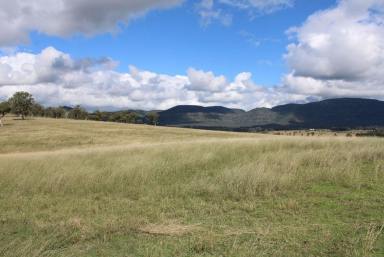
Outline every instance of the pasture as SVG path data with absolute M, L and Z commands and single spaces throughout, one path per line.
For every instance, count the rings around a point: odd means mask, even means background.
M 254 257 L 261 256 L 384 256 L 384 139 L 325 136 L 309 137 L 221 132 L 111 123 L 36 118 L 24 121 L 8 117 L 0 132 L 0 256 L 96 256 L 131 257 L 202 256 Z

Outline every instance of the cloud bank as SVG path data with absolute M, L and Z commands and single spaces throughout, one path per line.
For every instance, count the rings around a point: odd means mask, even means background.
M 288 32 L 298 41 L 288 46 L 285 58 L 292 72 L 284 77 L 284 83 L 288 91 L 298 94 L 315 95 L 324 98 L 342 96 L 369 97 L 384 98 L 384 41 L 384 0 L 341 0 L 336 7 L 312 14 L 301 27 L 291 28 Z
M 6 47 L 28 42 L 30 32 L 35 31 L 49 35 L 64 37 L 79 33 L 79 34 L 92 35 L 108 32 L 114 32 L 118 29 L 118 25 L 125 24 L 134 18 L 144 14 L 150 10 L 157 8 L 163 8 L 172 7 L 182 2 L 182 0 L 99 0 L 28 0 L 0 0 L 0 46 Z
M 186 0 L 111 0 L 107 1 L 103 0 L 28 0 L 0 0 L 0 47 L 11 47 L 21 44 L 28 43 L 30 32 L 37 32 L 52 36 L 66 37 L 78 34 L 90 36 L 105 33 L 113 33 L 133 19 L 143 15 L 149 11 L 156 9 L 170 8 L 181 4 Z M 226 25 L 232 24 L 232 15 L 228 12 L 222 10 L 220 6 L 232 7 L 250 12 L 265 13 L 269 13 L 285 7 L 291 5 L 293 0 L 201 0 L 197 5 L 198 12 L 204 24 L 208 24 L 213 20 L 217 20 Z
M 249 72 L 241 72 L 233 79 L 229 79 L 224 76 L 193 68 L 188 69 L 185 74 L 176 75 L 160 74 L 150 71 L 140 70 L 132 65 L 127 72 L 119 72 L 115 70 L 116 62 L 108 58 L 75 60 L 69 55 L 51 47 L 44 49 L 41 53 L 35 54 L 21 52 L 10 54 L 0 57 L 0 100 L 4 100 L 17 91 L 24 90 L 31 92 L 38 101 L 46 105 L 70 105 L 81 104 L 89 108 L 112 109 L 138 108 L 143 109 L 165 109 L 180 104 L 217 105 L 247 109 L 258 107 L 269 107 L 290 102 L 302 102 L 337 97 L 362 97 L 384 99 L 384 23 L 384 0 L 340 0 L 336 6 L 313 14 L 300 26 L 289 29 L 288 34 L 294 40 L 287 48 L 285 57 L 289 70 L 288 74 L 283 75 L 279 85 L 268 87 L 257 84 Z M 154 2 L 163 6 L 169 6 L 179 1 L 141 1 L 135 15 L 150 8 Z M 245 1 L 217 0 L 229 5 L 238 3 L 238 8 L 252 4 L 256 5 L 264 1 Z M 92 33 L 96 27 L 84 25 L 84 31 Z M 112 3 L 125 5 L 120 1 L 114 0 Z M 75 6 L 81 5 L 84 1 L 76 2 Z M 215 2 L 206 1 L 208 7 Z M 63 33 L 77 30 L 67 29 Z M 54 21 L 51 27 L 55 28 Z
M 0 57 L 0 99 L 6 99 L 18 90 L 24 90 L 33 94 L 37 100 L 45 105 L 70 105 L 81 104 L 89 108 L 114 109 L 124 108 L 157 109 L 166 109 L 179 104 L 218 105 L 224 105 L 232 107 L 250 109 L 256 106 L 269 106 L 279 103 L 283 100 L 284 95 L 279 95 L 275 88 L 266 88 L 258 85 L 253 82 L 251 73 L 239 73 L 233 81 L 229 81 L 223 76 L 217 76 L 213 73 L 190 68 L 185 75 L 169 75 L 156 73 L 139 69 L 133 66 L 129 67 L 129 72 L 125 73 L 118 72 L 114 70 L 116 63 L 108 58 L 75 60 L 69 55 L 59 51 L 52 47 L 48 47 L 38 54 L 20 52 L 13 55 Z

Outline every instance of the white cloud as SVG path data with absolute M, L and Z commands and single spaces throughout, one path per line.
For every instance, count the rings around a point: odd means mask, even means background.
M 10 47 L 29 42 L 29 35 L 31 31 L 53 36 L 66 37 L 76 34 L 89 35 L 87 36 L 103 33 L 113 33 L 119 30 L 121 25 L 125 25 L 131 20 L 143 15 L 151 10 L 159 8 L 167 8 L 179 5 L 186 0 L 111 0 L 107 1 L 103 0 L 29 0 L 0 0 L 0 47 Z M 245 11 L 249 14 L 267 14 L 285 8 L 292 6 L 294 0 L 200 0 L 196 5 L 197 11 L 201 19 L 202 25 L 207 25 L 214 21 L 218 21 L 226 26 L 232 23 L 232 14 L 228 9 L 230 7 Z
M 202 25 L 205 26 L 209 25 L 214 21 L 218 21 L 224 25 L 226 26 L 231 25 L 232 21 L 232 15 L 223 11 L 222 9 L 216 8 L 214 0 L 201 0 L 196 6 L 198 14 L 199 14 Z
M 296 96 L 279 92 L 278 88 L 267 88 L 260 86 L 253 82 L 251 73 L 241 73 L 231 82 L 221 75 L 217 76 L 212 72 L 207 72 L 190 68 L 185 75 L 166 75 L 138 69 L 134 65 L 130 67 L 129 72 L 121 73 L 114 70 L 115 62 L 107 58 L 103 58 L 99 60 L 89 59 L 76 60 L 67 54 L 50 47 L 37 54 L 26 53 L 20 52 L 6 56 L 0 57 L 0 100 L 5 100 L 17 91 L 24 90 L 33 94 L 38 102 L 50 106 L 79 104 L 93 109 L 98 108 L 105 109 L 109 108 L 118 109 L 132 108 L 139 109 L 166 109 L 181 104 L 214 105 L 223 105 L 231 107 L 250 109 L 259 106 L 270 106 L 288 101 Z
M 337 6 L 311 15 L 301 27 L 291 28 L 289 32 L 296 38 L 298 42 L 288 45 L 288 52 L 285 57 L 292 72 L 284 78 L 286 90 L 298 94 L 319 96 L 325 98 L 346 96 L 384 98 L 384 41 L 384 0 L 341 0 Z
M 29 33 L 34 30 L 48 35 L 61 36 L 69 36 L 78 33 L 90 35 L 107 32 L 115 32 L 118 28 L 118 24 L 126 24 L 130 20 L 141 15 L 154 8 L 164 8 L 173 6 L 182 2 L 182 0 L 109 0 L 48 0 L 0 0 L 0 46 L 11 46 L 28 42 Z
M 200 2 L 196 5 L 198 14 L 199 14 L 201 21 L 204 26 L 208 25 L 215 21 L 217 21 L 227 26 L 231 24 L 233 19 L 232 15 L 227 11 L 228 7 L 235 8 L 242 11 L 246 11 L 251 17 L 255 15 L 265 14 L 269 14 L 279 10 L 293 6 L 295 0 L 200 0 Z
M 271 13 L 276 11 L 282 9 L 293 6 L 294 2 L 293 0 L 218 0 L 220 3 L 239 8 L 240 9 L 255 11 L 259 13 Z
M 194 91 L 216 92 L 219 92 L 223 90 L 227 85 L 227 81 L 225 77 L 223 76 L 217 76 L 217 77 L 211 72 L 205 72 L 203 71 L 190 68 L 187 73 L 188 73 L 189 84 L 185 87 L 188 89 Z
M 17 91 L 24 90 L 31 92 L 37 100 L 46 105 L 72 105 L 79 104 L 94 108 L 119 108 L 164 109 L 180 104 L 217 105 L 248 109 L 261 106 L 268 107 L 284 103 L 336 97 L 364 97 L 384 99 L 384 24 L 384 0 L 342 0 L 334 7 L 311 15 L 303 25 L 289 30 L 295 41 L 287 47 L 285 58 L 290 69 L 289 73 L 283 76 L 281 86 L 263 87 L 254 82 L 251 73 L 245 72 L 238 74 L 232 81 L 221 75 L 216 75 L 212 72 L 189 68 L 186 74 L 178 75 L 160 74 L 131 67 L 129 71 L 122 73 L 115 70 L 116 62 L 107 58 L 75 60 L 69 55 L 50 47 L 37 54 L 11 51 L 0 59 L 0 100 L 4 100 Z M 215 0 L 206 0 L 203 4 L 208 9 L 215 8 Z M 246 3 L 258 3 L 263 1 L 238 1 L 238 9 Z M 149 8 L 154 1 L 140 1 Z M 90 26 L 86 33 L 94 33 L 97 29 Z M 179 1 L 161 1 L 165 5 L 175 3 Z M 221 0 L 221 4 L 228 4 L 235 1 Z M 5 9 L 12 12 L 12 2 Z M 4 17 L 0 14 L 0 23 Z M 114 0 L 114 5 L 121 2 Z M 101 0 L 94 3 L 101 4 Z

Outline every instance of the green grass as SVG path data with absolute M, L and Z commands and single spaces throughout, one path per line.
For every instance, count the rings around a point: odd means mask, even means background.
M 384 256 L 384 140 L 371 138 L 321 137 L 297 137 L 230 133 L 81 121 L 42 119 L 21 121 L 9 119 L 0 131 L 0 256 L 250 256 Z

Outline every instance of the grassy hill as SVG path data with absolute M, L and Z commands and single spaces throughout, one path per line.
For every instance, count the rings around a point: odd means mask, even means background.
M 384 140 L 375 138 L 319 137 L 297 137 L 231 133 L 138 125 L 66 120 L 40 119 L 21 121 L 7 117 L 4 127 L 0 129 L 0 256 L 240 256 L 384 256 Z

